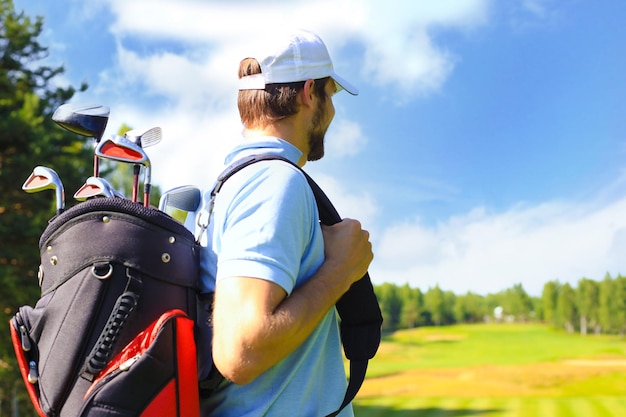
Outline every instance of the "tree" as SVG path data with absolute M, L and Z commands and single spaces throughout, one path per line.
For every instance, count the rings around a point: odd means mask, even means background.
M 456 301 L 454 305 L 454 311 L 455 321 L 459 323 L 476 323 L 482 321 L 487 314 L 489 314 L 486 310 L 484 300 L 481 296 L 468 291 L 465 295 L 459 296 L 456 297 Z
M 578 283 L 576 294 L 577 305 L 580 317 L 580 332 L 582 335 L 586 335 L 589 327 L 595 328 L 597 333 L 599 330 L 599 286 L 597 282 L 583 277 Z
M 612 300 L 614 304 L 615 314 L 616 329 L 618 333 L 623 337 L 626 332 L 626 277 L 619 275 L 614 279 L 614 292 Z
M 400 326 L 403 328 L 413 328 L 421 324 L 421 314 L 423 310 L 423 295 L 421 290 L 412 288 L 407 284 L 406 284 L 398 290 L 402 305 L 400 320 Z
M 389 331 L 398 329 L 398 326 L 400 322 L 400 316 L 402 309 L 402 301 L 399 295 L 398 287 L 394 284 L 386 283 L 375 288 L 375 291 L 378 298 L 382 314 L 384 318 L 383 325 L 383 330 Z
M 561 286 L 557 300 L 557 315 L 559 324 L 565 328 L 568 332 L 572 333 L 575 329 L 575 324 L 577 320 L 576 295 L 574 290 L 570 284 L 566 283 Z
M 425 308 L 430 312 L 433 323 L 437 326 L 444 324 L 444 320 L 446 315 L 446 309 L 445 302 L 444 293 L 437 284 L 434 288 L 429 289 L 426 293 L 424 297 Z
M 518 321 L 526 321 L 530 316 L 533 310 L 533 306 L 531 298 L 526 292 L 521 284 L 518 283 L 511 288 L 505 291 L 504 309 L 509 314 L 513 315 Z
M 33 20 L 22 12 L 17 14 L 11 0 L 0 0 L 0 242 L 0 287 L 0 322 L 7 323 L 19 305 L 33 303 L 38 298 L 37 271 L 39 262 L 38 243 L 39 236 L 55 212 L 51 191 L 28 195 L 19 189 L 36 165 L 46 165 L 56 170 L 64 182 L 67 189 L 78 189 L 90 171 L 91 154 L 82 139 L 61 129 L 52 122 L 50 116 L 57 107 L 71 98 L 76 90 L 72 87 L 51 87 L 51 81 L 64 71 L 63 67 L 53 68 L 37 64 L 47 56 L 47 50 L 37 40 L 43 29 L 43 19 L 39 17 Z M 15 381 L 19 379 L 8 332 L 0 332 L 0 366 L 0 386 L 0 403 L 8 404 L 7 397 L 12 393 Z
M 604 333 L 616 333 L 620 327 L 617 319 L 618 315 L 618 305 L 616 299 L 617 292 L 616 289 L 616 284 L 608 272 L 599 285 L 599 317 L 601 328 Z
M 560 288 L 560 284 L 556 281 L 551 281 L 544 284 L 541 298 L 542 304 L 542 308 L 543 318 L 545 323 L 553 325 L 555 327 L 557 327 L 557 301 Z

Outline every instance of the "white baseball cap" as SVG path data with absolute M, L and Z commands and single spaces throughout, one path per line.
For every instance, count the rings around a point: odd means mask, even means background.
M 337 86 L 337 91 L 343 89 L 353 95 L 358 95 L 358 89 L 334 72 L 332 61 L 325 45 L 319 36 L 311 32 L 303 30 L 295 30 L 286 35 L 279 35 L 268 41 L 264 41 L 254 56 L 249 57 L 257 60 L 261 68 L 261 73 L 242 77 L 239 81 L 239 90 L 262 90 L 269 84 L 297 82 L 328 77 L 332 78 Z

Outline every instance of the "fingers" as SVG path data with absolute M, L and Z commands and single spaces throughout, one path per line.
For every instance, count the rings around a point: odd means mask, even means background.
M 363 229 L 359 221 L 352 219 L 345 219 L 340 222 L 331 226 L 323 226 L 322 230 L 324 237 L 326 261 L 333 263 L 344 270 L 348 278 L 354 282 L 362 277 L 366 272 L 373 258 L 372 245 L 370 241 L 370 233 Z

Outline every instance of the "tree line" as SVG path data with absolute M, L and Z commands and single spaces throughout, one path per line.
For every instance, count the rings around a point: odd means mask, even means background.
M 27 403 L 25 392 L 17 367 L 10 338 L 8 323 L 20 305 L 31 304 L 39 297 L 37 270 L 39 263 L 38 239 L 51 217 L 55 214 L 54 197 L 52 191 L 30 194 L 23 193 L 21 187 L 36 165 L 46 165 L 58 172 L 67 190 L 77 190 L 90 174 L 93 151 L 86 144 L 84 139 L 61 129 L 52 122 L 51 115 L 58 106 L 70 100 L 76 91 L 85 91 L 86 83 L 78 88 L 54 86 L 54 80 L 64 72 L 63 66 L 53 67 L 42 64 L 48 54 L 48 49 L 39 43 L 38 38 L 43 30 L 43 19 L 30 17 L 15 10 L 12 0 L 0 0 L 0 289 L 0 342 L 0 415 L 4 415 L 13 402 Z
M 384 318 L 383 331 L 390 331 L 425 326 L 439 326 L 456 324 L 500 321 L 505 322 L 542 322 L 567 332 L 619 334 L 623 336 L 626 332 L 626 277 L 619 275 L 614 278 L 608 272 L 602 281 L 597 281 L 586 278 L 580 279 L 576 286 L 555 280 L 545 283 L 541 296 L 530 296 L 524 289 L 521 283 L 498 293 L 483 295 L 470 292 L 460 295 L 442 289 L 438 286 L 433 287 L 424 292 L 407 284 L 401 285 L 386 283 L 374 286 Z

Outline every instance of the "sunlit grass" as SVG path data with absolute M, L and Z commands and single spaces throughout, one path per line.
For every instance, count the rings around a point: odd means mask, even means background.
M 397 332 L 386 336 L 375 359 L 371 363 L 368 377 L 355 403 L 359 417 L 380 415 L 401 416 L 471 416 L 476 415 L 529 417 L 542 416 L 555 417 L 578 416 L 602 417 L 626 415 L 626 340 L 617 336 L 597 335 L 582 336 L 555 331 L 545 326 L 533 324 L 489 324 L 415 329 Z M 591 410 L 589 415 L 581 410 Z

